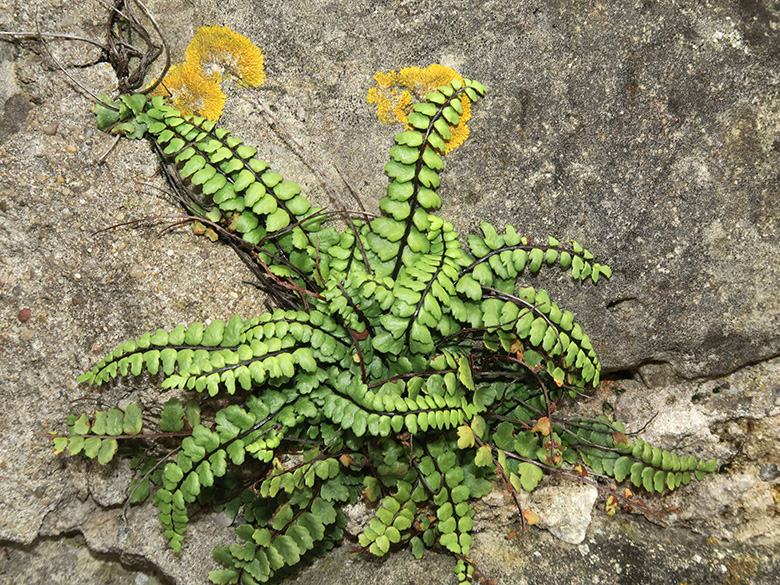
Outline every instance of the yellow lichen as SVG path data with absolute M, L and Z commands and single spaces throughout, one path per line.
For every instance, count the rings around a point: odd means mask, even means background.
M 196 114 L 210 120 L 216 120 L 220 116 L 226 100 L 225 95 L 216 81 L 211 77 L 204 76 L 201 68 L 188 62 L 184 62 L 171 67 L 163 81 L 149 96 L 162 95 L 168 98 L 169 103 L 184 115 L 192 115 Z
M 445 153 L 448 153 L 465 142 L 469 135 L 469 128 L 465 121 L 470 120 L 470 100 L 464 95 L 461 100 L 463 109 L 463 113 L 460 117 L 459 124 L 450 129 L 451 139 L 445 142 Z
M 218 120 L 227 98 L 219 85 L 225 75 L 231 75 L 244 84 L 257 88 L 265 79 L 262 52 L 247 38 L 225 27 L 200 27 L 185 52 L 185 61 L 171 67 L 163 81 L 150 95 L 164 95 L 171 105 L 181 111 L 183 115 L 196 114 L 210 120 Z
M 369 89 L 367 99 L 368 103 L 373 103 L 377 104 L 377 115 L 382 122 L 388 124 L 396 122 L 406 123 L 408 109 L 412 102 L 411 94 L 407 91 L 400 91 L 390 88 L 383 88 L 377 87 Z
M 407 124 L 407 118 L 413 104 L 424 99 L 425 95 L 440 86 L 449 84 L 456 79 L 462 82 L 463 78 L 450 68 L 435 63 L 425 68 L 413 67 L 404 68 L 399 71 L 379 72 L 374 75 L 377 86 L 368 90 L 367 102 L 376 104 L 378 118 L 384 123 L 396 122 Z M 445 154 L 461 145 L 468 138 L 469 132 L 466 122 L 470 117 L 470 101 L 464 93 L 460 98 L 463 111 L 458 125 L 451 128 L 451 139 L 445 142 Z
M 423 69 L 416 67 L 409 67 L 401 69 L 398 75 L 398 83 L 412 92 L 418 100 L 422 99 L 427 93 L 440 86 L 449 84 L 455 79 L 462 81 L 464 80 L 457 72 L 450 68 L 437 64 L 433 64 Z
M 199 28 L 185 52 L 186 61 L 200 67 L 204 75 L 217 78 L 217 82 L 221 81 L 223 75 L 230 75 L 236 77 L 240 82 L 253 87 L 259 86 L 266 78 L 264 71 L 264 58 L 262 52 L 246 37 L 233 31 L 227 27 L 213 26 Z

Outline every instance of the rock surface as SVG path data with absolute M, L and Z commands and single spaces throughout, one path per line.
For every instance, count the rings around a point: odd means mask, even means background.
M 340 184 L 335 164 L 371 208 L 387 183 L 381 171 L 394 129 L 379 123 L 364 97 L 376 71 L 440 62 L 485 83 L 490 94 L 475 110 L 470 141 L 447 159 L 443 185 L 444 212 L 464 234 L 484 220 L 513 224 L 534 237 L 574 237 L 614 267 L 612 282 L 577 287 L 550 274 L 537 278 L 588 327 L 606 368 L 617 373 L 583 409 L 616 416 L 662 446 L 724 461 L 722 473 L 665 498 L 648 500 L 675 528 L 663 530 L 636 516 L 608 519 L 598 510 L 580 545 L 566 544 L 535 528 L 517 543 L 504 538 L 517 526 L 513 508 L 501 499 L 484 502 L 473 551 L 483 571 L 505 583 L 778 583 L 780 424 L 780 345 L 778 193 L 780 189 L 780 14 L 769 0 L 736 3 L 666 2 L 569 3 L 485 2 L 472 6 L 446 1 L 245 3 L 238 0 L 158 0 L 148 3 L 169 36 L 178 60 L 197 26 L 221 23 L 252 38 L 264 50 L 269 80 L 257 90 L 231 86 L 223 120 L 322 204 L 327 202 L 321 180 L 263 118 L 259 100 L 268 105 L 292 136 L 320 161 L 334 186 Z M 244 268 L 229 252 L 181 231 L 156 237 L 176 209 L 147 182 L 163 188 L 146 144 L 121 140 L 103 166 L 95 162 L 112 141 L 95 129 L 89 105 L 37 43 L 0 43 L 0 380 L 0 546 L 0 581 L 93 583 L 103 562 L 114 583 L 202 583 L 211 566 L 210 549 L 232 537 L 219 516 L 203 516 L 192 526 L 182 555 L 168 552 L 150 508 L 133 509 L 125 525 L 117 508 L 130 474 L 123 468 L 102 469 L 54 456 L 44 433 L 59 428 L 70 410 L 140 397 L 149 404 L 167 399 L 144 382 L 115 385 L 98 395 L 74 383 L 75 377 L 118 343 L 148 328 L 260 311 L 262 301 L 243 283 Z M 449 558 L 431 554 L 417 563 L 404 551 L 381 563 L 353 552 L 349 542 L 288 582 L 445 583 L 453 581 Z M 35 30 L 36 8 L 43 29 L 100 38 L 105 8 L 95 2 L 73 9 L 54 0 L 31 3 L 13 0 L 0 4 L 0 30 Z M 52 53 L 78 81 L 104 92 L 113 86 L 107 65 L 91 65 L 98 53 L 81 45 L 51 42 Z M 145 223 L 93 236 L 95 230 L 144 217 L 169 215 L 155 226 Z M 564 494 L 578 486 L 548 482 L 537 494 Z M 81 568 L 76 578 L 66 562 L 59 571 L 48 560 L 60 554 Z M 74 552 L 73 535 L 78 532 L 92 553 Z M 585 505 L 573 525 L 586 526 L 593 511 Z

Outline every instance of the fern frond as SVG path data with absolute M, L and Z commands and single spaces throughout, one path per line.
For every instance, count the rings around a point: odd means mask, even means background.
M 123 410 L 114 407 L 108 411 L 96 411 L 92 420 L 85 412 L 78 416 L 72 415 L 68 416 L 68 436 L 54 438 L 55 454 L 59 454 L 67 450 L 72 455 L 81 454 L 87 458 L 92 459 L 96 458 L 100 464 L 104 465 L 110 462 L 116 454 L 118 449 L 118 439 L 134 438 L 140 434 L 143 426 L 142 411 L 137 404 L 131 403 Z
M 384 168 L 391 180 L 386 197 L 380 201 L 380 207 L 386 215 L 371 222 L 371 231 L 385 241 L 382 246 L 371 246 L 375 249 L 382 249 L 383 259 L 397 258 L 390 274 L 395 279 L 403 267 L 409 267 L 416 263 L 418 254 L 424 254 L 430 251 L 431 242 L 442 225 L 442 219 L 428 216 L 441 207 L 441 200 L 436 191 L 440 183 L 439 173 L 444 167 L 440 156 L 445 150 L 445 141 L 450 139 L 452 128 L 458 125 L 460 119 L 458 111 L 463 95 L 474 101 L 485 94 L 485 88 L 476 81 L 455 79 L 449 84 L 427 94 L 424 100 L 414 105 L 408 117 L 409 129 L 395 136 L 396 145 L 390 150 L 391 160 Z
M 575 241 L 571 241 L 571 250 L 561 245 L 557 239 L 549 236 L 547 245 L 543 246 L 532 245 L 528 236 L 519 236 L 512 226 L 506 226 L 504 234 L 499 234 L 492 224 L 483 221 L 481 228 L 483 235 L 470 234 L 468 238 L 469 250 L 475 258 L 467 267 L 462 270 L 461 275 L 474 274 L 474 278 L 490 286 L 494 277 L 505 281 L 510 279 L 513 285 L 516 277 L 526 269 L 532 273 L 536 273 L 545 265 L 552 265 L 558 263 L 561 267 L 569 270 L 573 278 L 584 280 L 590 277 L 595 284 L 602 275 L 609 279 L 613 273 L 608 266 L 593 262 L 594 256 Z

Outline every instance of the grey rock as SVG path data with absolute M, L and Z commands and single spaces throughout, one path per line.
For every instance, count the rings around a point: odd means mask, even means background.
M 503 584 L 522 585 L 620 585 L 624 584 L 665 585 L 672 583 L 688 583 L 692 585 L 708 585 L 728 582 L 773 585 L 779 583 L 777 550 L 766 546 L 712 541 L 683 529 L 669 528 L 665 529 L 635 518 L 608 518 L 596 516 L 585 541 L 579 545 L 565 543 L 546 532 L 533 529 L 520 538 L 510 537 L 507 531 L 494 530 L 476 533 L 474 537 L 475 558 L 481 572 Z M 346 544 L 284 583 L 288 585 L 301 585 L 313 582 L 323 585 L 339 585 L 354 582 L 388 585 L 401 582 L 423 585 L 455 582 L 444 569 L 452 560 L 428 552 L 422 561 L 414 561 L 408 552 L 398 553 L 380 562 L 355 552 Z
M 40 539 L 30 546 L 24 547 L 2 547 L 3 554 L 0 558 L 0 581 L 7 583 L 22 583 L 26 585 L 164 585 L 168 582 L 154 572 L 154 567 L 145 566 L 146 572 L 130 559 L 125 559 L 124 563 L 118 558 L 110 558 L 105 555 L 97 555 L 91 551 L 80 536 L 55 539 Z
M 483 502 L 473 552 L 484 573 L 506 583 L 664 583 L 777 582 L 779 480 L 765 470 L 777 463 L 780 396 L 780 336 L 777 193 L 780 132 L 777 95 L 780 15 L 767 1 L 733 3 L 622 2 L 581 5 L 563 1 L 465 4 L 452 2 L 269 2 L 153 0 L 149 4 L 168 34 L 178 60 L 197 26 L 220 23 L 248 36 L 264 49 L 269 80 L 257 90 L 231 86 L 223 121 L 321 204 L 329 203 L 321 179 L 263 118 L 258 99 L 323 166 L 330 181 L 339 187 L 338 167 L 372 209 L 387 185 L 381 170 L 394 129 L 379 123 L 364 97 L 376 71 L 441 62 L 487 84 L 489 95 L 474 111 L 471 139 L 449 157 L 441 191 L 447 215 L 464 235 L 484 220 L 513 224 L 539 240 L 549 235 L 575 238 L 615 269 L 611 283 L 575 285 L 551 273 L 527 279 L 573 310 L 593 339 L 607 370 L 637 378 L 605 384 L 582 412 L 618 414 L 636 432 L 658 412 L 641 436 L 701 457 L 719 457 L 722 472 L 664 499 L 646 498 L 673 526 L 665 531 L 635 516 L 607 519 L 597 511 L 581 544 L 570 545 L 535 527 L 518 542 L 505 539 L 519 526 L 514 509 L 499 497 Z M 81 554 L 73 563 L 96 571 L 102 562 L 131 557 L 173 583 L 204 583 L 214 545 L 232 542 L 231 528 L 209 516 L 193 522 L 181 555 L 169 552 L 150 506 L 132 508 L 126 525 L 116 507 L 129 476 L 53 456 L 44 433 L 60 429 L 69 411 L 136 398 L 151 406 L 166 400 L 149 380 L 115 385 L 98 394 L 73 382 L 76 376 L 120 342 L 147 329 L 262 310 L 262 301 L 241 282 L 247 275 L 233 254 L 180 230 L 158 238 L 159 225 L 89 235 L 97 229 L 143 217 L 176 213 L 176 206 L 137 180 L 162 186 L 146 144 L 122 140 L 103 167 L 94 163 L 111 141 L 95 129 L 89 104 L 35 43 L 0 43 L 0 159 L 0 309 L 0 381 L 0 541 L 11 547 L 2 570 L 34 579 L 44 565 L 52 582 L 72 582 L 72 568 L 51 566 L 49 559 L 61 553 L 39 540 L 65 547 L 76 532 L 99 558 Z M 442 583 L 452 581 L 451 558 L 431 554 L 418 564 L 404 551 L 381 562 L 353 551 L 351 540 L 288 582 Z M 99 37 L 106 7 L 90 2 L 70 12 L 59 2 L 44 0 L 37 5 L 16 1 L 0 5 L 0 29 L 34 29 L 36 14 L 46 30 Z M 105 64 L 85 67 L 97 54 L 83 45 L 51 43 L 55 55 L 84 85 L 110 92 L 113 73 Z M 575 487 L 549 482 L 537 492 L 553 499 Z M 47 319 L 17 324 L 19 302 Z M 583 505 L 575 523 L 578 538 L 591 510 Z M 146 277 L 133 279 L 127 268 L 136 264 Z
M 544 487 L 534 491 L 529 498 L 529 505 L 533 511 L 537 512 L 541 520 L 540 527 L 546 529 L 557 538 L 569 544 L 579 544 L 585 540 L 587 530 L 591 522 L 591 514 L 598 495 L 596 488 L 589 485 Z
M 598 495 L 596 488 L 590 485 L 565 483 L 561 484 L 545 485 L 529 493 L 519 493 L 519 500 L 523 510 L 530 510 L 539 516 L 541 522 L 535 527 L 547 530 L 561 541 L 571 544 L 580 544 L 584 540 L 591 521 L 593 509 Z M 498 481 L 494 490 L 476 504 L 476 514 L 474 520 L 474 533 L 496 532 L 496 526 L 513 527 L 521 523 L 516 502 Z
M 562 483 L 543 485 L 529 494 L 524 492 L 519 494 L 519 500 L 523 510 L 530 510 L 539 516 L 540 521 L 536 528 L 546 529 L 557 538 L 570 544 L 580 544 L 584 539 L 591 522 L 591 517 L 598 492 L 592 485 Z M 521 528 L 521 522 L 515 501 L 506 489 L 497 483 L 495 489 L 476 504 L 476 514 L 474 518 L 474 533 L 495 532 L 497 527 L 504 527 L 508 530 L 515 530 Z
M 2 116 L 0 120 L 0 136 L 0 140 L 7 139 L 11 135 L 19 131 L 22 125 L 26 120 L 32 106 L 22 93 L 16 93 L 9 98 L 5 103 Z
M 664 507 L 672 511 L 665 518 L 669 524 L 681 523 L 711 537 L 744 541 L 777 539 L 780 534 L 775 515 L 780 492 L 777 478 L 765 479 L 772 463 L 776 463 L 780 447 L 780 408 L 773 399 L 780 373 L 780 360 L 776 359 L 740 370 L 725 378 L 686 383 L 648 390 L 637 381 L 625 380 L 612 385 L 611 390 L 598 393 L 592 402 L 582 407 L 586 413 L 605 412 L 626 423 L 628 432 L 640 432 L 642 438 L 665 449 L 691 454 L 703 459 L 715 458 L 722 464 L 722 472 L 704 482 L 663 497 Z

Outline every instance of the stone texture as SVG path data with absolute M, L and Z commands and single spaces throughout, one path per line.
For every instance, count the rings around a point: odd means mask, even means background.
M 571 544 L 579 544 L 585 539 L 587 530 L 591 521 L 591 512 L 598 496 L 598 492 L 595 487 L 588 485 L 568 485 L 539 488 L 533 492 L 529 498 L 528 506 L 540 516 L 540 528 L 545 528 L 552 534 L 564 542 Z
M 778 516 L 780 512 L 780 484 L 777 475 L 766 472 L 780 462 L 780 360 L 774 360 L 742 369 L 727 377 L 655 388 L 650 393 L 639 383 L 628 379 L 602 386 L 592 402 L 582 407 L 584 413 L 602 412 L 626 422 L 629 432 L 641 431 L 642 438 L 665 449 L 693 454 L 702 459 L 714 458 L 721 462 L 723 473 L 710 478 L 702 485 L 670 494 L 657 501 L 666 511 L 666 522 L 682 523 L 712 538 L 742 541 L 771 541 L 779 536 Z
M 0 558 L 0 581 L 7 583 L 21 583 L 28 585 L 164 585 L 167 581 L 154 573 L 153 567 L 145 566 L 146 572 L 138 567 L 128 569 L 115 559 L 103 558 L 89 550 L 81 536 L 69 537 L 65 536 L 57 539 L 40 539 L 31 547 L 2 547 L 3 554 Z
M 528 509 L 536 513 L 541 520 L 535 527 L 547 530 L 561 541 L 571 544 L 580 544 L 585 539 L 598 493 L 595 487 L 588 485 L 580 485 L 569 482 L 551 482 L 545 478 L 543 485 L 529 494 L 524 492 L 519 494 L 520 503 L 523 509 Z M 516 503 L 508 492 L 499 485 L 476 505 L 476 514 L 474 522 L 474 533 L 495 532 L 497 526 L 521 528 Z
M 257 90 L 231 86 L 223 120 L 321 204 L 328 202 L 321 180 L 263 118 L 258 100 L 268 105 L 292 136 L 320 161 L 346 201 L 335 164 L 371 209 L 387 184 L 381 171 L 394 129 L 379 123 L 364 98 L 375 71 L 441 62 L 485 83 L 490 95 L 475 109 L 470 140 L 447 160 L 442 189 L 444 213 L 464 234 L 485 219 L 514 225 L 534 237 L 574 237 L 615 268 L 612 282 L 578 287 L 552 274 L 529 278 L 578 315 L 616 379 L 601 386 L 583 412 L 615 414 L 650 441 L 724 462 L 721 473 L 672 496 L 645 499 L 674 527 L 664 530 L 635 515 L 608 519 L 598 510 L 581 545 L 566 544 L 535 527 L 518 542 L 505 539 L 518 526 L 513 508 L 501 497 L 483 502 L 473 551 L 483 571 L 505 583 L 776 583 L 780 509 L 778 420 L 780 338 L 778 212 L 780 14 L 769 0 L 739 2 L 487 3 L 471 6 L 448 1 L 270 2 L 156 0 L 148 3 L 167 32 L 178 60 L 197 26 L 222 23 L 254 39 L 265 51 L 269 80 Z M 151 406 L 169 398 L 145 381 L 121 383 L 96 394 L 74 382 L 76 376 L 117 343 L 148 328 L 260 311 L 263 302 L 243 283 L 244 269 L 230 253 L 181 231 L 156 237 L 168 220 L 92 235 L 95 230 L 136 219 L 177 213 L 165 197 L 138 182 L 162 185 L 146 144 L 122 140 L 102 166 L 95 162 L 112 140 L 95 130 L 89 104 L 36 43 L 0 43 L 0 375 L 0 542 L 9 547 L 0 570 L 34 584 L 44 564 L 51 582 L 72 582 L 73 564 L 90 576 L 106 561 L 138 562 L 140 585 L 157 566 L 162 583 L 202 583 L 211 567 L 210 548 L 231 540 L 231 530 L 218 515 L 203 515 L 193 524 L 181 556 L 168 552 L 150 507 L 132 509 L 125 524 L 117 507 L 130 474 L 122 467 L 106 470 L 53 456 L 44 433 L 58 429 L 70 410 L 139 398 Z M 354 552 L 349 542 L 288 582 L 445 583 L 453 581 L 450 558 L 431 554 L 418 563 L 403 551 L 382 562 Z M 55 0 L 32 3 L 13 0 L 0 4 L 0 29 L 34 30 L 36 10 L 43 29 L 100 38 L 105 7 L 89 2 L 75 10 Z M 107 65 L 90 65 L 98 53 L 79 44 L 50 43 L 55 56 L 80 82 L 104 92 L 113 86 Z M 55 567 L 48 559 L 70 554 L 77 531 L 92 552 Z M 544 481 L 540 509 L 577 486 Z M 572 523 L 586 526 L 592 510 L 586 504 Z M 16 316 L 26 307 L 32 315 L 24 324 Z

